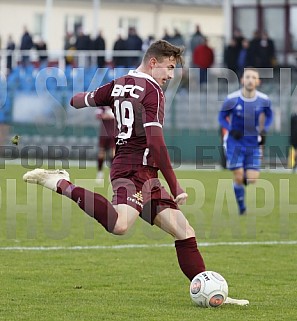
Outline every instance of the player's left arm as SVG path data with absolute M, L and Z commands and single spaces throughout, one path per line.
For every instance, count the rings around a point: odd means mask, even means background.
M 146 126 L 145 129 L 146 137 L 147 141 L 147 145 L 157 166 L 160 170 L 169 186 L 171 192 L 178 204 L 182 204 L 187 197 L 187 195 L 181 187 L 178 182 L 175 174 L 172 167 L 168 151 L 165 142 L 162 128 L 158 126 L 153 125 L 151 126 Z
M 160 170 L 169 186 L 171 192 L 174 197 L 177 204 L 183 204 L 187 197 L 187 195 L 178 183 L 177 179 L 172 167 L 170 157 L 165 142 L 163 133 L 164 109 L 164 101 L 158 97 L 162 96 L 162 92 L 160 92 L 153 87 L 149 87 L 142 102 L 143 104 L 143 115 L 142 113 L 144 127 L 146 136 L 147 145 L 156 165 Z
M 271 102 L 269 99 L 269 102 L 268 106 L 264 108 L 265 120 L 264 124 L 264 128 L 263 129 L 267 132 L 269 129 L 272 123 L 273 119 L 273 113 L 271 107 Z
M 263 131 L 267 132 L 272 123 L 273 119 L 273 113 L 271 107 L 271 102 L 269 101 L 267 106 L 266 106 L 262 108 L 262 112 L 259 115 L 258 128 L 260 133 Z
M 268 104 L 268 106 L 264 107 L 262 113 L 260 113 L 259 118 L 259 123 L 258 127 L 259 133 L 259 145 L 265 145 L 266 141 L 266 135 L 268 130 L 272 123 L 273 119 L 273 113 L 271 107 L 271 102 L 269 99 Z

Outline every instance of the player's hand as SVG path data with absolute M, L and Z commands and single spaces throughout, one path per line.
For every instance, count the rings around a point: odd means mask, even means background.
M 180 194 L 175 198 L 174 202 L 175 201 L 178 205 L 182 205 L 185 204 L 186 201 L 188 197 L 188 194 L 184 192 Z
M 265 145 L 266 141 L 266 131 L 264 130 L 262 130 L 259 135 L 258 138 L 258 143 L 261 147 L 261 145 Z
M 242 138 L 243 136 L 243 132 L 239 130 L 233 129 L 230 131 L 230 135 L 235 139 L 238 140 Z

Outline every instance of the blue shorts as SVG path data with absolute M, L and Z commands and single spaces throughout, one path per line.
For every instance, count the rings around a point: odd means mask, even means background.
M 259 171 L 261 166 L 262 150 L 260 146 L 254 146 L 244 145 L 241 141 L 237 141 L 229 138 L 226 143 L 225 148 L 227 163 L 227 169 L 234 170 L 239 168 L 243 168 L 246 170 L 250 169 Z

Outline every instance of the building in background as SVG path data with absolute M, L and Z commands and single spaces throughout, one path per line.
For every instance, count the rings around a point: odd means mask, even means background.
M 165 29 L 171 34 L 177 28 L 188 40 L 198 24 L 202 32 L 208 37 L 210 45 L 214 48 L 217 56 L 222 57 L 223 48 L 230 40 L 235 29 L 241 29 L 243 36 L 251 40 L 256 29 L 260 31 L 266 30 L 275 43 L 277 59 L 280 64 L 296 64 L 297 42 L 297 0 L 83 0 L 0 0 L 0 35 L 3 49 L 10 33 L 15 41 L 17 47 L 24 25 L 28 28 L 34 36 L 38 36 L 47 42 L 48 51 L 64 49 L 64 38 L 66 34 L 73 33 L 82 27 L 83 31 L 94 38 L 101 32 L 106 41 L 106 48 L 110 51 L 120 32 L 122 36 L 127 35 L 129 27 L 135 27 L 142 39 L 147 39 L 149 35 L 154 35 L 156 39 L 163 37 Z M 14 19 L 10 19 L 13 14 Z
M 243 36 L 251 40 L 256 30 L 260 32 L 267 31 L 270 38 L 274 40 L 278 63 L 284 65 L 296 65 L 297 43 L 297 0 L 224 0 L 225 12 L 225 17 L 229 15 L 229 18 L 225 20 L 229 25 L 226 30 L 230 30 L 226 35 L 230 38 L 233 30 L 237 28 L 241 29 Z
M 211 45 L 218 50 L 222 47 L 223 29 L 223 13 L 221 0 L 174 0 L 168 1 L 150 0 L 69 0 L 0 0 L 0 30 L 1 38 L 5 41 L 10 33 L 17 42 L 21 35 L 24 25 L 35 35 L 39 36 L 47 42 L 48 50 L 59 50 L 64 48 L 64 36 L 68 33 L 74 33 L 81 28 L 84 32 L 95 38 L 100 31 L 105 38 L 107 49 L 112 49 L 114 41 L 118 38 L 119 31 L 122 35 L 127 36 L 129 27 L 135 27 L 142 39 L 146 39 L 149 35 L 154 35 L 156 39 L 162 37 L 166 28 L 172 35 L 176 28 L 188 39 L 195 30 L 197 24 L 199 24 L 204 33 L 208 36 Z M 15 19 L 10 19 L 12 14 Z

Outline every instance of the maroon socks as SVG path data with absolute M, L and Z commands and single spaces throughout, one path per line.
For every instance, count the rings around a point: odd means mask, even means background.
M 70 182 L 63 179 L 58 182 L 57 187 L 57 193 L 64 195 L 76 202 L 81 209 L 90 216 L 97 220 L 108 232 L 112 232 L 116 223 L 118 216 L 118 214 L 110 202 L 100 194 L 94 193 L 83 188 L 77 187 Z
M 187 239 L 175 241 L 175 245 L 177 254 L 178 261 L 181 269 L 186 276 L 187 276 L 190 281 L 198 274 L 205 271 L 205 265 L 202 257 L 198 249 L 195 237 L 192 237 Z

